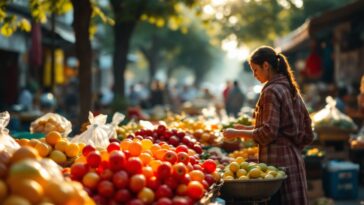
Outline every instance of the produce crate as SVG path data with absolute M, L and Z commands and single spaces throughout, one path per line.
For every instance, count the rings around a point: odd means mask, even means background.
M 329 161 L 324 170 L 324 175 L 323 179 L 324 185 L 324 189 L 326 196 L 331 197 L 335 199 L 353 199 L 357 198 L 358 194 L 358 175 L 359 165 L 348 162 Z
M 350 161 L 351 161 L 355 163 L 359 164 L 359 180 L 360 184 L 364 185 L 364 156 L 364 149 L 350 149 L 349 155 Z

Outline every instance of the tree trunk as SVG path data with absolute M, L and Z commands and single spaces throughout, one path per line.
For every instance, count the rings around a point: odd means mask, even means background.
M 80 114 L 79 121 L 80 125 L 87 120 L 89 110 L 91 110 L 92 102 L 92 74 L 91 70 L 92 56 L 91 44 L 89 30 L 90 23 L 92 10 L 90 0 L 72 0 L 74 11 L 74 18 L 73 27 L 75 32 L 76 42 L 75 44 L 76 48 L 76 54 L 79 61 L 79 81 L 80 103 Z
M 129 49 L 129 42 L 137 22 L 135 21 L 130 21 L 128 22 L 117 22 L 114 27 L 115 44 L 113 60 L 114 82 L 114 90 L 115 96 L 124 97 L 125 97 L 125 77 L 124 75 L 126 70 L 127 62 L 127 57 Z

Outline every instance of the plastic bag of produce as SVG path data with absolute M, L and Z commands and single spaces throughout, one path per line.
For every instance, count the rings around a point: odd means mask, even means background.
M 20 145 L 9 135 L 9 131 L 6 127 L 8 124 L 10 120 L 10 115 L 7 111 L 5 112 L 0 113 L 0 151 L 5 151 L 11 154 L 16 150 L 20 148 Z
M 107 124 L 108 128 L 108 136 L 109 140 L 111 138 L 117 138 L 117 129 L 119 124 L 123 121 L 125 117 L 126 116 L 121 113 L 117 112 L 113 115 L 112 122 L 109 124 Z
M 336 101 L 330 96 L 329 95 L 326 99 L 327 105 L 323 109 L 319 111 L 313 116 L 312 120 L 316 129 L 332 128 L 336 128 L 345 131 L 353 131 L 357 130 L 357 126 L 356 125 L 350 117 L 339 111 L 336 107 Z
M 90 123 L 91 124 L 87 126 L 87 130 L 75 137 L 70 141 L 73 143 L 83 143 L 95 146 L 96 147 L 101 147 L 105 148 L 107 147 L 109 143 L 109 139 L 108 134 L 109 128 L 107 124 L 106 126 L 107 115 L 100 114 L 95 117 L 93 116 L 92 112 L 89 112 L 89 116 L 88 118 Z
M 51 131 L 56 131 L 62 134 L 62 136 L 67 137 L 68 135 L 72 130 L 72 125 L 70 121 L 69 121 L 64 117 L 56 113 L 48 113 L 40 117 L 31 123 L 30 130 L 31 133 L 42 133 L 46 134 L 50 132 Z

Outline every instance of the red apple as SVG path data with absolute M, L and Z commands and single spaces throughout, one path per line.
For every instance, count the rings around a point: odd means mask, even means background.
M 186 145 L 180 144 L 182 145 L 178 145 L 176 148 L 176 151 L 177 153 L 182 152 L 188 153 L 188 147 Z
M 193 165 L 199 162 L 198 161 L 196 158 L 197 157 L 192 156 L 189 156 L 189 162 Z
M 129 186 L 130 190 L 131 190 L 136 193 L 137 193 L 145 187 L 146 183 L 146 179 L 144 175 L 140 174 L 135 174 L 137 175 L 133 175 L 130 179 Z
M 185 152 L 178 152 L 177 156 L 178 162 L 181 162 L 185 164 L 189 164 L 188 163 L 190 160 L 189 155 Z
M 125 167 L 126 159 L 126 157 L 123 151 L 117 150 L 115 150 L 111 152 L 109 156 L 109 166 L 112 171 L 118 171 Z
M 87 145 L 83 148 L 82 153 L 86 158 L 90 152 L 91 154 L 91 152 L 96 150 L 94 146 L 90 145 Z
M 173 136 L 171 136 L 168 141 L 168 143 L 176 147 L 177 146 L 178 146 L 180 142 L 178 138 L 179 137 Z
M 196 144 L 194 144 L 193 149 L 196 153 L 201 154 L 202 154 L 203 150 L 200 145 Z
M 143 164 L 140 158 L 138 157 L 131 157 L 127 160 L 126 167 L 127 171 L 132 174 L 142 173 L 140 172 L 142 172 L 142 168 Z
M 188 184 L 187 188 L 187 192 L 188 196 L 192 198 L 193 199 L 197 199 L 197 200 L 201 198 L 202 198 L 203 194 L 204 196 L 204 191 L 205 191 L 204 187 L 200 182 L 196 181 L 192 181 Z
M 126 171 L 122 170 L 121 170 L 117 172 L 113 175 L 112 180 L 112 181 L 116 188 L 121 189 L 125 188 L 127 187 L 129 183 L 129 179 L 128 174 Z
M 160 185 L 161 184 L 159 180 L 158 180 L 156 176 L 153 176 L 147 179 L 147 184 L 146 186 L 154 190 L 158 190 L 157 189 Z
M 158 201 L 154 204 L 157 205 L 173 205 L 173 203 L 171 199 L 167 198 L 163 197 L 165 198 L 162 198 L 158 199 Z
M 191 180 L 191 178 L 189 174 L 185 174 L 180 180 L 180 182 L 187 185 L 187 183 L 188 185 Z
M 114 195 L 114 189 L 113 185 L 110 181 L 106 180 L 101 180 L 103 181 L 99 182 L 98 187 L 98 194 L 106 198 L 108 198 Z
M 175 190 L 177 188 L 178 184 L 178 179 L 174 177 L 171 176 L 165 179 L 164 180 L 164 184 L 168 185 L 172 190 Z
M 179 132 L 175 135 L 180 139 L 182 139 L 185 135 L 185 133 L 183 132 Z
M 101 157 L 100 153 L 97 151 L 94 151 L 90 152 L 87 156 L 87 162 L 89 166 L 93 168 L 97 168 L 98 167 L 100 163 L 102 158 Z
M 181 178 L 187 173 L 187 169 L 185 165 L 181 162 L 174 164 L 172 168 L 173 168 L 173 172 L 172 172 L 174 177 Z
M 114 197 L 113 197 L 116 202 L 124 204 L 130 200 L 132 196 L 128 189 L 122 189 L 118 190 L 115 194 Z
M 120 150 L 120 144 L 116 142 L 114 142 L 110 143 L 107 147 L 107 151 L 110 153 L 115 150 Z
M 161 187 L 160 185 L 155 193 L 156 199 L 159 199 L 164 197 L 169 198 L 171 198 L 173 196 L 173 192 L 171 188 L 169 186 L 165 185 L 161 185 Z
M 209 174 L 205 174 L 204 180 L 209 184 L 210 187 L 213 183 L 215 183 L 215 179 L 214 179 L 213 175 Z
M 163 160 L 166 161 L 170 162 L 172 165 L 177 161 L 177 155 L 174 151 L 168 150 L 164 155 Z
M 216 166 L 217 166 L 215 162 L 216 161 L 210 160 L 212 159 L 209 159 L 205 160 L 202 164 L 202 165 L 204 172 L 208 173 L 212 173 L 216 170 Z
M 100 174 L 101 181 L 102 180 L 111 180 L 114 174 L 110 169 L 107 169 L 103 170 Z
M 86 165 L 87 164 L 82 163 L 78 162 L 80 163 L 76 163 L 71 166 L 71 174 L 72 176 L 77 178 L 80 179 L 87 173 L 88 169 Z
M 172 174 L 172 168 L 171 163 L 167 162 L 164 162 L 158 167 L 156 175 L 159 179 L 164 179 L 168 177 Z

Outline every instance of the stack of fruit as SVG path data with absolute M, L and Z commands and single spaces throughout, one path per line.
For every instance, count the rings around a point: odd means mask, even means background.
M 257 147 L 248 147 L 250 148 L 246 148 L 239 150 L 234 151 L 228 155 L 230 156 L 228 157 L 235 158 L 241 157 L 249 161 L 257 161 L 258 159 L 259 152 L 259 148 Z
M 81 182 L 92 198 L 99 204 L 127 204 L 131 205 L 144 204 L 154 204 L 158 205 L 165 204 L 192 204 L 202 198 L 210 186 L 220 179 L 220 175 L 216 172 L 216 163 L 212 160 L 207 160 L 203 163 L 199 163 L 198 156 L 185 145 L 179 145 L 175 148 L 164 142 L 156 144 L 150 139 L 144 139 L 140 140 L 136 139 L 126 139 L 120 142 L 113 142 L 108 146 L 106 150 L 97 151 L 94 147 L 88 145 L 82 150 L 84 162 L 79 161 L 71 166 L 71 178 Z
M 119 139 L 123 139 L 137 131 L 142 129 L 143 128 L 140 124 L 133 121 L 125 125 L 121 126 L 116 129 L 117 135 Z
M 16 141 L 22 146 L 29 146 L 35 148 L 38 152 L 41 157 L 46 158 L 50 158 L 58 164 L 62 166 L 70 166 L 75 159 L 79 156 L 82 149 L 85 145 L 83 144 L 78 144 L 69 142 L 67 138 L 63 138 L 60 133 L 55 131 L 51 131 L 44 138 L 27 140 L 29 139 L 17 139 Z
M 273 166 L 268 166 L 264 163 L 246 162 L 243 157 L 238 157 L 235 161 L 231 162 L 228 166 L 225 167 L 223 175 L 224 180 L 230 180 L 237 179 L 241 180 L 258 179 L 267 179 L 282 178 L 286 176 L 285 172 Z
M 7 205 L 20 205 L 43 204 L 52 204 L 59 205 L 68 204 L 93 205 L 94 203 L 85 191 L 80 183 L 72 181 L 68 181 L 63 177 L 58 165 L 49 159 L 40 159 L 39 153 L 33 147 L 26 146 L 19 149 L 11 156 L 4 151 L 0 152 L 0 204 Z

